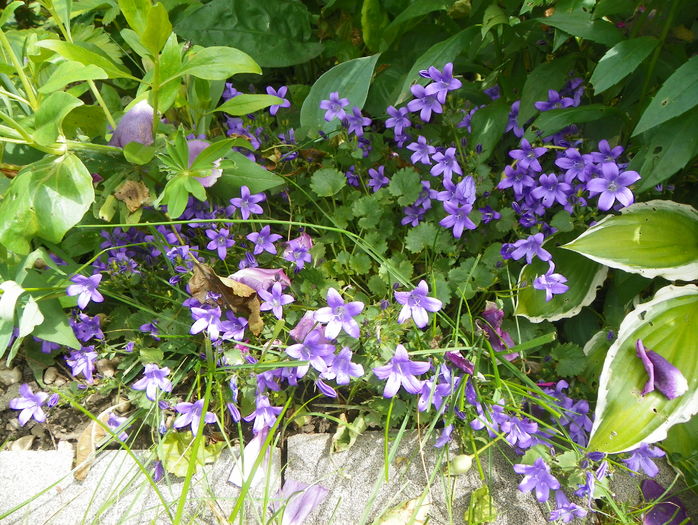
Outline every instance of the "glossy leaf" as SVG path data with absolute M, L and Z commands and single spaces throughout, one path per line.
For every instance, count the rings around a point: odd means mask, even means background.
M 379 54 L 371 56 L 350 60 L 337 65 L 319 77 L 312 87 L 301 108 L 300 117 L 302 127 L 314 131 L 319 129 L 327 133 L 340 126 L 338 119 L 328 122 L 324 120 L 325 110 L 320 108 L 320 102 L 329 98 L 331 92 L 338 92 L 340 97 L 347 98 L 350 102 L 349 110 L 352 106 L 363 107 L 368 91 L 370 82 Z
M 75 155 L 70 153 L 58 158 L 52 157 L 40 160 L 23 168 L 14 179 L 0 205 L 0 242 L 11 251 L 22 254 L 28 253 L 31 247 L 30 241 L 37 236 L 54 243 L 60 242 L 67 231 L 80 221 L 94 200 L 94 192 L 92 178 L 89 171 Z
M 71 83 L 87 80 L 105 79 L 109 77 L 104 70 L 95 65 L 85 65 L 78 62 L 68 60 L 60 63 L 47 80 L 39 89 L 39 93 L 47 94 L 60 89 Z
M 7 23 L 13 15 L 15 10 L 21 6 L 24 5 L 23 2 L 17 0 L 12 2 L 4 8 L 0 16 L 0 27 Z
M 608 216 L 563 247 L 605 265 L 651 278 L 660 276 L 670 280 L 692 281 L 698 278 L 698 212 L 690 206 L 669 201 L 655 200 L 647 202 L 634 204 L 622 210 L 620 215 Z
M 332 168 L 323 168 L 314 172 L 311 178 L 310 187 L 317 196 L 324 197 L 329 197 L 335 195 L 343 188 L 346 186 L 346 178 L 343 173 L 336 169 Z
M 87 66 L 94 65 L 105 71 L 110 78 L 129 78 L 134 80 L 138 80 L 125 70 L 107 58 L 99 54 L 89 50 L 76 44 L 57 40 L 40 40 L 34 45 L 47 49 L 52 50 L 66 59 L 75 61 Z
M 60 91 L 53 93 L 43 100 L 35 115 L 35 130 L 32 137 L 37 143 L 44 146 L 48 146 L 54 143 L 60 133 L 63 120 L 71 110 L 83 104 L 81 100 L 67 93 Z
M 594 87 L 595 94 L 601 93 L 619 82 L 635 70 L 645 60 L 658 44 L 658 40 L 654 37 L 646 36 L 622 41 L 609 49 L 599 61 L 590 78 L 590 82 Z
M 633 136 L 637 135 L 684 113 L 698 105 L 698 67 L 698 56 L 694 56 L 687 61 L 673 73 L 664 83 L 647 107 L 633 132 Z
M 483 39 L 490 30 L 498 25 L 509 25 L 509 20 L 504 10 L 495 3 L 493 3 L 486 8 L 483 17 L 481 32 Z
M 540 23 L 554 27 L 574 36 L 609 46 L 613 46 L 622 39 L 622 34 L 612 23 L 602 19 L 595 20 L 583 11 L 566 12 L 562 9 L 558 9 L 550 16 L 537 19 Z
M 246 115 L 271 106 L 276 104 L 280 104 L 284 101 L 277 96 L 261 94 L 240 94 L 228 100 L 214 110 L 217 112 L 224 112 L 233 116 L 237 116 Z
M 383 31 L 388 24 L 389 20 L 381 4 L 380 0 L 363 0 L 361 12 L 361 24 L 362 34 L 364 42 L 370 51 L 374 52 L 378 51 Z
M 242 186 L 247 186 L 252 193 L 258 193 L 284 184 L 284 179 L 259 165 L 238 152 L 233 151 L 226 156 L 234 162 L 236 167 L 229 167 L 224 169 L 222 175 L 216 183 L 210 189 L 210 191 L 226 201 L 232 197 L 238 195 L 239 191 Z
M 641 304 L 626 317 L 621 324 L 617 339 L 608 351 L 601 377 L 596 411 L 589 444 L 589 450 L 613 453 L 631 450 L 642 442 L 653 443 L 665 438 L 669 428 L 675 424 L 687 421 L 698 409 L 698 352 L 692 351 L 698 347 L 698 333 L 695 329 L 698 318 L 698 288 L 694 284 L 682 287 L 668 286 L 660 289 L 651 301 Z M 679 369 L 688 382 L 689 388 L 687 393 L 671 400 L 656 391 L 642 397 L 641 392 L 647 380 L 647 374 L 641 361 L 636 355 L 635 344 L 638 339 L 642 340 L 645 346 L 656 352 Z
M 148 14 L 151 7 L 151 0 L 118 0 L 118 4 L 121 12 L 129 25 L 136 33 L 140 35 L 144 32 L 146 27 Z
M 57 299 L 51 299 L 38 302 L 39 308 L 45 320 L 33 330 L 33 335 L 44 340 L 52 342 L 75 349 L 79 349 L 81 345 L 77 339 L 65 313 Z
M 191 51 L 186 55 L 182 68 L 178 73 L 178 76 L 187 74 L 208 80 L 224 80 L 236 74 L 245 73 L 261 74 L 261 68 L 250 56 L 240 50 L 228 47 L 210 47 L 208 48 L 198 48 Z
M 589 104 L 583 106 L 549 110 L 541 113 L 535 120 L 532 126 L 540 130 L 542 137 L 547 137 L 557 132 L 570 125 L 594 121 L 610 115 L 615 115 L 619 118 L 622 118 L 622 113 L 615 109 L 601 104 Z
M 545 273 L 549 267 L 548 263 L 537 259 L 523 268 L 519 276 L 519 283 L 525 283 L 525 287 L 519 290 L 518 301 L 515 314 L 525 317 L 536 323 L 546 320 L 551 321 L 573 317 L 579 313 L 584 306 L 588 306 L 594 301 L 598 288 L 603 284 L 609 269 L 580 255 L 560 248 L 559 244 L 574 236 L 567 234 L 552 238 L 543 246 L 552 254 L 552 259 L 555 264 L 555 272 L 561 274 L 567 278 L 566 284 L 569 288 L 565 293 L 556 295 L 549 301 L 545 302 L 545 291 L 535 289 L 532 285 L 535 278 Z
M 251 2 L 247 0 L 212 0 L 174 26 L 178 35 L 199 45 L 210 46 L 228 45 L 238 48 L 254 57 L 262 67 L 284 67 L 305 62 L 319 55 L 323 48 L 322 44 L 311 40 L 313 35 L 310 22 L 311 16 L 307 8 L 301 2 L 290 2 L 283 0 L 266 0 L 262 2 Z

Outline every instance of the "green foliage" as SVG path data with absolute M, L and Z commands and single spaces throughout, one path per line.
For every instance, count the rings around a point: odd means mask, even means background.
M 314 193 L 320 197 L 329 197 L 338 193 L 346 184 L 346 179 L 343 173 L 333 168 L 322 168 L 313 173 L 311 179 L 310 186 Z
M 572 377 L 580 374 L 585 370 L 586 359 L 581 347 L 572 343 L 556 345 L 551 351 L 551 355 L 556 362 L 555 367 L 558 374 L 562 377 Z
M 413 203 L 417 198 L 421 192 L 420 175 L 412 168 L 403 168 L 395 173 L 392 177 L 388 186 L 388 190 L 393 196 L 397 197 L 397 203 L 403 206 Z

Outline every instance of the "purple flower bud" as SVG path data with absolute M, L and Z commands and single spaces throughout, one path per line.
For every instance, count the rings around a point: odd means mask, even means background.
M 187 144 L 189 156 L 188 166 L 191 167 L 194 162 L 201 152 L 211 145 L 207 141 L 194 139 L 196 140 L 189 140 Z M 220 163 L 221 158 L 213 162 L 213 167 L 209 175 L 206 175 L 202 177 L 193 177 L 197 180 L 205 187 L 211 187 L 219 179 L 222 174 L 222 170 L 217 167 Z
M 643 396 L 655 390 L 655 388 L 668 399 L 673 399 L 682 395 L 688 390 L 688 384 L 686 379 L 680 371 L 662 356 L 652 350 L 646 348 L 639 338 L 636 342 L 636 351 L 637 355 L 642 361 L 646 371 L 649 377 L 641 393 Z
M 146 100 L 142 100 L 133 106 L 122 118 L 108 143 L 112 146 L 123 148 L 131 142 L 137 142 L 147 146 L 153 144 L 153 109 Z

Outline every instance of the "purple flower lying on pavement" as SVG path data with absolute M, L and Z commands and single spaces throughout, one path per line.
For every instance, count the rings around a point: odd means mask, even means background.
M 340 98 L 338 92 L 331 92 L 329 98 L 330 99 L 320 101 L 320 109 L 326 110 L 324 117 L 325 120 L 329 122 L 336 118 L 342 120 L 346 117 L 346 113 L 343 108 L 347 107 L 350 103 L 347 98 Z
M 634 197 L 631 191 L 627 187 L 640 179 L 640 175 L 634 171 L 627 171 L 620 173 L 618 166 L 614 163 L 605 163 L 601 165 L 601 176 L 591 179 L 586 183 L 586 187 L 591 196 L 599 194 L 598 208 L 603 211 L 607 211 L 612 207 L 616 200 L 625 207 L 631 205 L 634 201 Z
M 288 90 L 287 86 L 282 86 L 277 90 L 270 86 L 267 86 L 266 89 L 267 94 L 281 98 L 283 100 L 281 104 L 276 104 L 269 107 L 269 112 L 272 116 L 276 115 L 280 108 L 287 108 L 291 106 L 291 104 L 289 100 L 285 98 Z
M 66 289 L 67 296 L 78 296 L 77 304 L 81 310 L 85 308 L 90 301 L 97 302 L 103 302 L 104 298 L 97 288 L 102 278 L 102 274 L 96 273 L 89 277 L 78 274 L 74 275 L 70 280 L 75 284 L 69 285 Z
M 402 324 L 411 316 L 415 323 L 420 328 L 424 328 L 428 323 L 428 316 L 427 311 L 432 312 L 436 312 L 440 310 L 443 304 L 440 300 L 427 296 L 429 290 L 425 280 L 421 280 L 417 287 L 412 292 L 394 292 L 396 301 L 403 306 L 398 318 L 398 323 Z
M 175 410 L 180 414 L 174 421 L 173 426 L 178 429 L 188 426 L 191 426 L 192 433 L 195 437 L 198 432 L 204 403 L 204 399 L 201 399 L 193 403 L 189 402 L 182 402 L 175 405 Z M 216 422 L 216 416 L 211 412 L 207 412 L 204 417 L 204 423 L 211 424 Z
M 172 392 L 172 383 L 165 377 L 170 373 L 170 369 L 166 367 L 160 368 L 154 363 L 145 364 L 144 377 L 137 381 L 132 385 L 132 389 L 141 391 L 145 389 L 147 399 L 154 401 L 156 400 L 157 390 L 161 390 L 164 392 Z
M 271 292 L 264 290 L 259 290 L 258 293 L 259 297 L 264 300 L 260 307 L 261 312 L 271 310 L 277 319 L 281 319 L 283 316 L 283 306 L 292 303 L 295 299 L 290 295 L 283 293 L 281 282 L 276 282 L 272 287 Z
M 679 525 L 689 523 L 686 509 L 682 501 L 676 496 L 669 496 L 654 504 L 650 510 L 643 515 L 643 525 Z M 653 480 L 642 480 L 641 487 L 644 498 L 647 502 L 659 499 L 664 493 L 666 489 Z
M 554 273 L 555 266 L 551 260 L 549 263 L 549 269 L 545 274 L 537 276 L 534 280 L 533 284 L 533 288 L 545 291 L 546 297 L 546 302 L 550 301 L 554 295 L 565 293 L 568 289 L 568 286 L 564 284 L 567 280 L 564 276 L 558 273 Z
M 19 388 L 20 397 L 9 400 L 9 408 L 16 410 L 21 410 L 18 419 L 20 426 L 24 426 L 33 417 L 37 422 L 42 423 L 46 421 L 46 416 L 41 407 L 46 402 L 49 396 L 46 392 L 40 392 L 34 393 L 29 385 L 24 382 Z
M 635 472 L 643 472 L 650 477 L 654 477 L 659 473 L 659 469 L 651 458 L 656 458 L 665 456 L 665 452 L 656 447 L 651 447 L 646 443 L 641 443 L 639 447 L 633 450 L 630 457 L 622 460 L 628 468 Z M 630 475 L 634 476 L 635 475 L 632 471 Z
M 355 339 L 359 338 L 360 332 L 358 324 L 354 319 L 364 308 L 364 302 L 356 301 L 345 303 L 339 292 L 333 288 L 329 288 L 327 295 L 327 301 L 328 307 L 319 308 L 315 313 L 315 320 L 326 324 L 325 331 L 325 336 L 329 339 L 335 339 L 342 330 Z
M 455 427 L 451 424 L 444 426 L 444 427 L 440 435 L 437 439 L 434 445 L 437 448 L 441 448 L 452 440 L 452 433 L 454 428 Z
M 412 394 L 419 394 L 422 388 L 423 382 L 415 377 L 428 371 L 431 365 L 427 362 L 419 361 L 411 361 L 404 345 L 398 344 L 394 355 L 388 364 L 374 368 L 373 372 L 379 379 L 383 380 L 387 379 L 383 394 L 385 398 L 393 398 L 402 384 L 406 391 Z
M 319 485 L 310 485 L 287 478 L 283 486 L 273 499 L 269 506 L 269 510 L 276 515 L 281 515 L 281 525 L 303 525 L 309 514 L 319 505 L 323 502 L 329 491 L 325 488 Z
M 124 115 L 117 126 L 108 144 L 120 148 L 124 148 L 129 142 L 137 142 L 147 146 L 153 144 L 153 108 L 148 104 L 147 100 L 142 100 L 136 104 L 128 111 Z
M 587 510 L 574 503 L 569 502 L 568 498 L 562 490 L 555 490 L 556 508 L 550 513 L 550 521 L 562 520 L 563 523 L 568 523 L 576 518 L 584 518 L 588 512 Z
M 648 379 L 641 393 L 643 396 L 655 390 L 657 390 L 669 399 L 673 399 L 682 395 L 688 390 L 688 384 L 686 379 L 680 371 L 666 359 L 657 353 L 645 347 L 639 338 L 636 342 L 636 354 L 641 360 L 648 375 Z
M 535 461 L 533 465 L 515 464 L 513 468 L 516 473 L 525 475 L 518 487 L 520 491 L 525 492 L 535 489 L 536 497 L 539 502 L 544 502 L 548 500 L 550 489 L 560 489 L 560 482 L 551 474 L 548 466 L 540 456 Z

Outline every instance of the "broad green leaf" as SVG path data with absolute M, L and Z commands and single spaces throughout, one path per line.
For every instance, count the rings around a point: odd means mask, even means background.
M 561 249 L 558 245 L 568 239 L 573 238 L 575 234 L 566 234 L 551 238 L 543 247 L 552 254 L 552 259 L 555 264 L 555 273 L 561 274 L 567 278 L 566 284 L 569 288 L 565 293 L 556 295 L 549 301 L 545 302 L 545 291 L 533 288 L 533 282 L 536 277 L 545 273 L 549 268 L 548 263 L 535 258 L 532 263 L 525 265 L 519 276 L 519 283 L 524 287 L 519 290 L 515 314 L 528 318 L 531 322 L 538 323 L 546 320 L 551 321 L 573 317 L 579 313 L 583 307 L 592 303 L 596 296 L 597 290 L 605 280 L 608 271 L 606 267 L 577 254 Z
M 223 170 L 223 174 L 210 190 L 221 198 L 227 200 L 234 196 L 238 195 L 239 191 L 242 186 L 247 186 L 252 193 L 262 192 L 284 184 L 284 179 L 259 165 L 238 152 L 233 151 L 227 155 L 227 158 L 233 160 L 236 166 L 233 168 L 227 168 Z
M 23 168 L 14 179 L 0 205 L 0 242 L 10 250 L 24 255 L 30 251 L 30 241 L 36 236 L 55 243 L 60 242 L 66 232 L 80 221 L 94 200 L 94 192 L 92 178 L 89 171 L 75 155 L 70 153 L 58 158 L 52 157 L 40 160 Z
M 148 11 L 145 28 L 140 38 L 144 47 L 149 50 L 152 56 L 156 56 L 162 49 L 172 32 L 172 26 L 169 20 L 167 9 L 161 2 L 158 2 Z
M 151 161 L 154 156 L 156 151 L 156 147 L 145 145 L 134 141 L 127 144 L 123 149 L 124 158 L 130 163 L 138 165 L 144 165 Z
M 687 421 L 698 409 L 698 352 L 692 351 L 698 348 L 698 333 L 695 329 L 698 318 L 698 288 L 694 284 L 682 287 L 668 286 L 660 289 L 651 301 L 641 304 L 627 316 L 621 324 L 617 339 L 609 350 L 602 371 L 593 428 L 591 432 L 588 449 L 608 453 L 616 453 L 633 449 L 642 442 L 651 443 L 664 439 L 669 428 L 675 424 Z M 635 345 L 638 339 L 642 340 L 645 347 L 655 351 L 679 369 L 688 382 L 689 388 L 685 394 L 670 400 L 656 390 L 644 396 L 640 394 L 648 378 L 642 362 L 636 355 Z
M 71 110 L 83 104 L 81 100 L 65 92 L 58 91 L 53 93 L 41 102 L 35 116 L 35 130 L 31 137 L 39 144 L 45 146 L 53 144 L 60 133 L 63 120 Z
M 402 168 L 390 177 L 390 182 L 387 188 L 391 195 L 398 197 L 398 204 L 405 206 L 414 203 L 418 197 L 422 189 L 420 177 L 415 168 Z
M 40 310 L 36 301 L 32 296 L 29 296 L 26 304 L 22 310 L 19 318 L 18 329 L 18 337 L 25 337 L 31 333 L 35 327 L 44 321 L 44 317 Z
M 381 5 L 380 0 L 363 0 L 361 12 L 361 25 L 363 40 L 366 45 L 371 52 L 375 52 L 379 50 L 379 46 L 381 42 L 381 36 L 389 21 L 387 15 Z
M 390 23 L 384 30 L 382 34 L 382 50 L 387 49 L 401 32 L 406 22 L 420 16 L 428 14 L 434 11 L 446 10 L 450 2 L 447 0 L 422 0 L 410 4 L 394 19 Z
M 111 78 L 128 78 L 134 80 L 139 80 L 126 71 L 109 59 L 99 54 L 89 50 L 76 44 L 57 40 L 39 40 L 35 45 L 55 52 L 66 59 L 75 61 L 87 66 L 93 65 L 100 68 Z
M 550 110 L 541 113 L 531 125 L 538 129 L 543 137 L 547 137 L 572 124 L 579 124 L 598 120 L 609 115 L 614 115 L 618 118 L 623 118 L 622 114 L 619 110 L 600 104 L 589 104 L 583 106 Z
M 175 219 L 181 216 L 185 209 L 188 201 L 189 194 L 187 182 L 188 176 L 180 174 L 171 179 L 166 185 L 162 195 L 158 202 L 160 204 L 167 205 L 167 213 L 171 219 Z
M 534 105 L 535 101 L 547 100 L 548 96 L 548 90 L 553 89 L 559 89 L 565 82 L 576 58 L 574 54 L 570 53 L 551 62 L 540 64 L 526 76 L 526 81 L 523 87 L 521 98 L 520 109 L 518 119 L 520 125 L 525 124 L 537 111 Z
M 492 153 L 499 140 L 502 136 L 507 124 L 510 106 L 502 97 L 483 108 L 475 112 L 471 121 L 472 133 L 471 140 L 472 146 L 482 145 L 481 152 L 478 157 L 481 162 L 486 161 Z
M 574 36 L 609 46 L 613 46 L 622 39 L 622 34 L 612 23 L 605 20 L 594 20 L 583 11 L 565 12 L 559 8 L 550 16 L 538 19 L 539 22 L 559 29 Z
M 261 94 L 240 94 L 228 100 L 214 110 L 217 112 L 224 112 L 233 116 L 237 116 L 246 115 L 276 104 L 280 104 L 284 101 L 277 96 Z
M 212 0 L 175 25 L 175 32 L 182 37 L 199 45 L 208 46 L 228 45 L 240 49 L 254 57 L 262 67 L 283 67 L 306 62 L 320 54 L 323 48 L 323 44 L 312 40 L 311 15 L 304 3 L 281 0 L 266 0 L 262 2 L 252 2 L 248 0 Z
M 361 109 L 366 99 L 371 79 L 379 54 L 351 60 L 339 64 L 320 76 L 311 88 L 309 93 L 303 103 L 300 114 L 301 127 L 314 131 L 319 129 L 327 133 L 332 131 L 341 125 L 337 119 L 327 123 L 324 119 L 325 110 L 320 109 L 320 102 L 329 98 L 331 92 L 338 92 L 340 97 L 347 98 L 350 102 L 350 106 L 346 109 L 350 110 L 353 105 Z
M 0 27 L 6 24 L 13 15 L 15 10 L 25 4 L 20 1 L 14 1 L 5 7 L 0 15 Z
M 418 253 L 422 251 L 426 248 L 432 247 L 439 233 L 439 232 L 435 225 L 429 222 L 423 222 L 414 227 L 409 230 L 405 239 L 405 248 L 413 253 Z
M 118 0 L 118 4 L 122 14 L 131 28 L 139 35 L 143 33 L 146 27 L 148 14 L 151 8 L 151 0 Z
M 140 38 L 136 32 L 129 28 L 125 28 L 120 31 L 121 36 L 131 49 L 133 49 L 139 56 L 143 57 L 147 57 L 153 55 L 142 43 Z
M 245 73 L 261 74 L 261 68 L 250 56 L 240 50 L 228 47 L 211 47 L 207 48 L 197 48 L 190 51 L 185 57 L 182 67 L 177 76 L 187 74 L 208 80 L 224 80 L 236 74 Z
M 488 6 L 485 10 L 482 23 L 481 34 L 483 38 L 490 30 L 498 25 L 509 25 L 509 20 L 504 10 L 495 3 Z
M 43 300 L 39 302 L 39 308 L 44 317 L 44 321 L 34 329 L 33 334 L 36 337 L 78 350 L 82 346 L 75 336 L 67 315 L 56 298 L 49 300 Z
M 61 62 L 48 79 L 39 89 L 39 93 L 46 94 L 63 88 L 67 85 L 71 83 L 87 80 L 104 79 L 108 78 L 107 72 L 95 65 L 85 65 L 74 61 L 68 60 Z
M 637 135 L 684 113 L 698 105 L 698 56 L 693 56 L 674 72 L 664 83 L 647 107 L 633 132 L 633 136 Z
M 106 117 L 103 110 L 98 106 L 88 106 L 84 105 L 73 109 L 64 119 L 62 124 L 63 132 L 66 137 L 73 137 L 79 134 L 84 135 L 90 138 L 100 137 L 104 137 L 107 129 L 107 124 Z
M 660 276 L 670 280 L 679 280 L 690 281 L 698 279 L 698 212 L 690 206 L 669 201 L 656 200 L 643 203 L 636 203 L 620 211 L 622 215 L 608 216 L 575 239 L 562 247 L 583 255 L 602 264 L 651 278 Z
M 590 78 L 590 82 L 594 87 L 595 95 L 601 93 L 613 86 L 635 70 L 645 60 L 658 44 L 658 40 L 654 37 L 646 36 L 622 41 L 609 49 L 599 61 Z
M 311 178 L 310 186 L 314 193 L 321 197 L 329 197 L 338 193 L 346 184 L 346 178 L 344 174 L 336 169 L 332 168 L 323 168 L 314 172 Z

